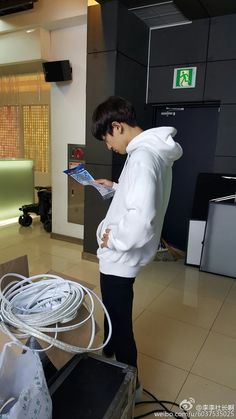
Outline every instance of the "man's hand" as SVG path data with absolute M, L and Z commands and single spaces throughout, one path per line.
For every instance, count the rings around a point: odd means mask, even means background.
M 102 237 L 102 241 L 101 248 L 107 247 L 108 248 L 107 242 L 108 243 L 110 229 L 106 229 L 105 232 Z
M 105 179 L 96 179 L 95 182 L 103 186 L 112 188 L 113 186 L 113 182 L 109 180 Z

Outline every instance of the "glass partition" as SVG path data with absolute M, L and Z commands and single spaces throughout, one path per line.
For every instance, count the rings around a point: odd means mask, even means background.
M 33 162 L 32 160 L 8 159 L 0 159 L 0 221 L 16 217 L 22 214 L 19 209 L 22 205 L 34 203 L 34 179 Z

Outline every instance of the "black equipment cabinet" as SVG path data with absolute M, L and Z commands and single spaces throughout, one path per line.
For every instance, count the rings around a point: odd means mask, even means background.
M 120 419 L 133 419 L 134 400 L 136 385 L 136 369 L 132 367 L 113 361 L 108 360 L 100 356 L 91 354 L 82 354 L 75 356 L 60 370 L 48 381 L 49 390 L 52 398 L 53 406 L 53 414 L 52 419 Z

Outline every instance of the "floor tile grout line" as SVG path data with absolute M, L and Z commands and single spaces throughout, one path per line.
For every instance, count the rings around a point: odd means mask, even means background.
M 220 314 L 220 313 L 222 310 L 223 306 L 225 303 L 234 285 L 234 281 L 232 279 L 232 283 L 231 286 L 230 286 L 227 294 L 226 294 L 221 306 L 217 314 L 217 315 L 214 320 L 212 325 L 211 330 L 214 331 L 212 330 L 217 319 Z
M 158 312 L 161 316 L 166 317 L 169 319 L 174 320 L 177 322 L 182 323 L 186 325 L 192 326 L 196 328 L 201 329 L 205 331 L 209 331 L 209 328 L 201 326 L 202 325 L 198 325 L 182 320 L 178 319 L 175 317 L 169 315 L 165 313 Z M 144 311 L 146 311 L 150 313 L 155 313 L 147 308 L 145 308 Z
M 212 329 L 217 317 L 218 317 L 220 310 L 221 312 L 222 307 L 224 304 L 228 295 L 228 294 L 227 294 L 221 305 L 217 314 L 214 321 L 213 322 L 205 339 L 200 348 L 192 365 L 190 369 L 190 371 L 191 373 L 194 366 L 195 365 L 198 358 L 207 340 L 212 332 L 214 333 L 213 329 Z M 230 292 L 232 286 L 231 286 L 229 291 L 228 293 Z
M 231 387 L 227 386 L 223 384 L 210 379 L 208 377 L 204 377 L 200 375 L 193 372 L 192 371 L 193 368 L 207 340 L 210 335 L 211 332 L 213 332 L 213 327 L 216 320 L 219 315 L 226 300 L 233 286 L 233 281 L 232 284 L 229 288 L 228 292 L 225 297 L 214 320 L 204 341 L 200 348 L 196 357 L 191 367 L 183 384 L 175 400 L 175 403 L 178 399 L 179 395 L 181 392 L 190 375 L 194 375 L 199 377 L 222 386 L 233 390 L 236 390 Z
M 150 355 L 147 354 L 141 351 L 138 351 L 138 353 L 147 357 L 155 361 L 157 361 L 163 364 L 167 365 L 171 367 L 173 367 L 184 372 L 190 372 L 190 370 L 189 369 L 185 369 L 175 365 L 169 362 L 165 361 L 163 361 L 163 360 L 159 358 L 155 358 L 154 356 Z

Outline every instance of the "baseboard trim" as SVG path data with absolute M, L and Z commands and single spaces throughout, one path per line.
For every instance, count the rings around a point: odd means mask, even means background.
M 83 239 L 73 237 L 59 234 L 55 233 L 51 233 L 51 238 L 54 239 L 68 242 L 77 244 L 82 245 L 83 245 Z
M 96 255 L 94 254 L 93 254 L 86 252 L 82 252 L 82 259 L 87 260 L 89 261 L 98 263 L 98 259 Z

